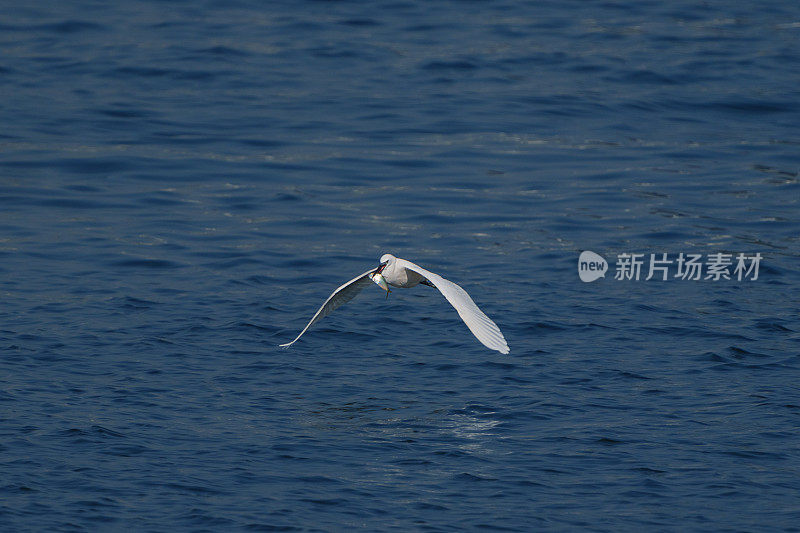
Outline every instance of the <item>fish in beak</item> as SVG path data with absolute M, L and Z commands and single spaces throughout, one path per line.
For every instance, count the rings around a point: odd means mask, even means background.
M 385 279 L 380 272 L 385 268 L 386 264 L 387 263 L 383 263 L 374 273 L 370 274 L 370 279 L 380 287 L 386 291 L 386 297 L 388 300 L 388 296 L 391 291 L 390 290 L 388 284 Z

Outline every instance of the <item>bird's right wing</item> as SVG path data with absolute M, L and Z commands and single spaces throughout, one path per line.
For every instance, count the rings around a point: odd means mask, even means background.
M 339 307 L 353 299 L 364 287 L 373 282 L 369 276 L 376 270 L 372 269 L 342 285 L 333 292 L 314 315 L 310 321 L 294 340 L 288 343 L 279 345 L 282 347 L 287 347 L 293 344 L 313 325 Z
M 423 276 L 435 286 L 455 309 L 464 322 L 477 339 L 488 348 L 507 354 L 510 350 L 504 337 L 498 326 L 477 306 L 466 291 L 458 285 L 409 261 L 402 259 L 396 259 L 398 266 L 414 271 Z

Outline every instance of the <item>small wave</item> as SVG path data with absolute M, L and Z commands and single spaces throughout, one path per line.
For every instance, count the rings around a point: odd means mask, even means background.
M 113 261 L 108 264 L 113 267 L 142 269 L 173 269 L 182 268 L 184 265 L 175 261 L 159 259 L 151 259 L 138 258 L 134 259 L 129 259 Z

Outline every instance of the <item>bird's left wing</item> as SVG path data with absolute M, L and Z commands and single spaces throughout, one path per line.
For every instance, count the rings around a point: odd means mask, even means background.
M 507 354 L 510 350 L 504 337 L 498 326 L 477 306 L 466 291 L 458 285 L 409 261 L 402 259 L 397 259 L 398 266 L 414 271 L 423 276 L 435 286 L 455 309 L 464 322 L 477 339 L 488 348 Z
M 333 292 L 314 315 L 310 321 L 294 340 L 288 343 L 279 345 L 282 347 L 287 347 L 293 344 L 313 325 L 339 307 L 353 299 L 364 287 L 373 282 L 369 277 L 376 269 L 372 269 L 342 285 Z

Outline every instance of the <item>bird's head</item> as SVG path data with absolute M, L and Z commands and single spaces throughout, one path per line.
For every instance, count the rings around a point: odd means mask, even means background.
M 380 266 L 376 269 L 375 273 L 380 273 L 392 262 L 396 259 L 394 255 L 388 254 L 384 254 L 380 259 Z

